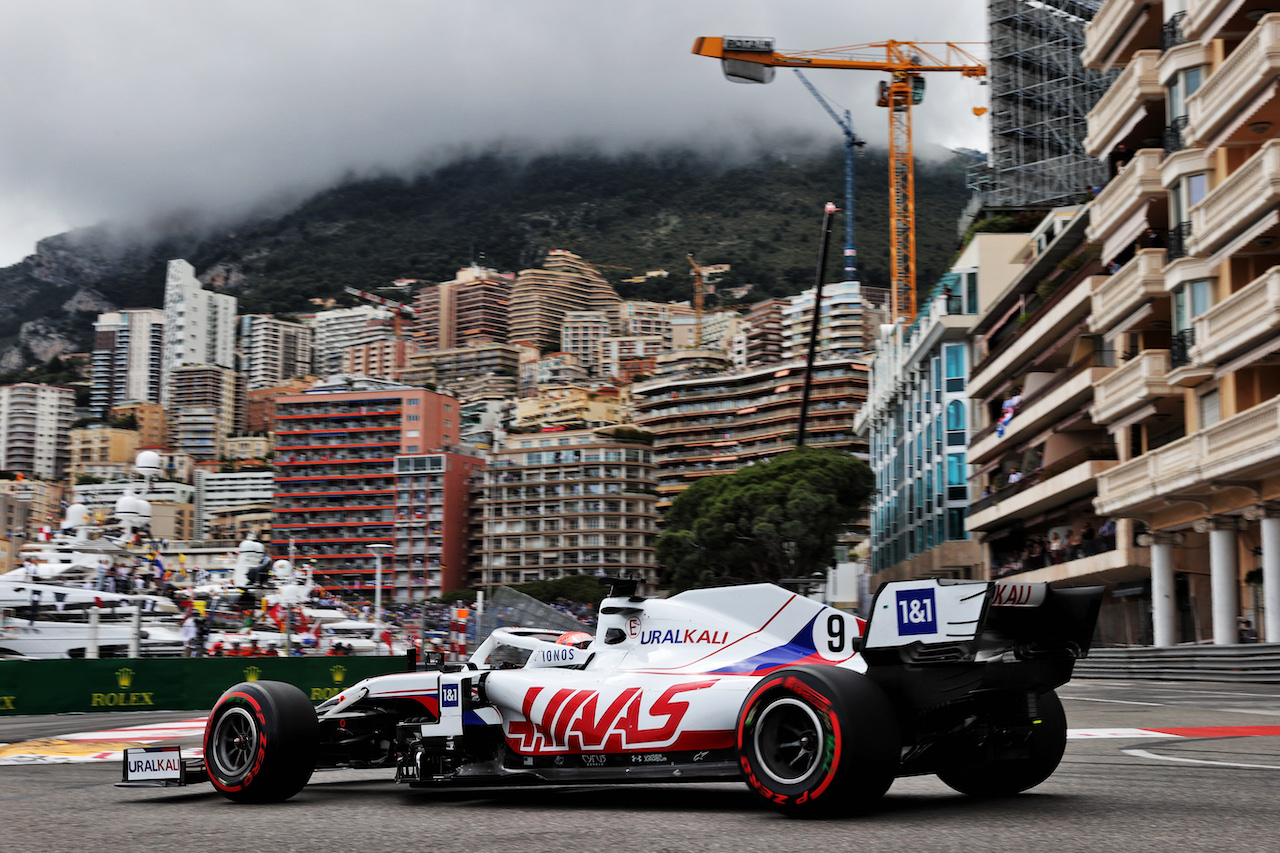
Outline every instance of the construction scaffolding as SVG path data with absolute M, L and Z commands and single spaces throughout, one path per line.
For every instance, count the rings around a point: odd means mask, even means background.
M 1083 68 L 1079 57 L 1084 45 L 1084 28 L 1102 4 L 1102 0 L 990 0 L 988 7 L 991 101 L 991 152 L 987 164 L 976 164 L 969 169 L 969 187 L 976 192 L 973 209 L 1048 207 L 1077 203 L 1093 188 L 1106 183 L 1105 165 L 1086 154 L 1081 143 L 1086 135 L 1086 115 L 1111 84 L 1117 72 L 1100 73 Z

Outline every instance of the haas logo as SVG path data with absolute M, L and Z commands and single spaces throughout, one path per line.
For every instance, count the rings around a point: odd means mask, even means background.
M 530 687 L 526 693 L 522 705 L 523 720 L 510 721 L 506 732 L 517 750 L 524 754 L 552 751 L 620 751 L 634 747 L 666 745 L 676 736 L 689 707 L 689 702 L 678 698 L 679 694 L 705 689 L 716 683 L 717 679 L 670 686 L 646 708 L 643 693 L 639 687 L 628 688 L 611 699 L 592 689 L 561 689 L 544 698 L 544 687 Z M 641 710 L 660 725 L 649 728 L 642 727 Z

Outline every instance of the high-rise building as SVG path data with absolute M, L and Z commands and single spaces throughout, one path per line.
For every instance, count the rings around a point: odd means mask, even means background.
M 385 380 L 396 380 L 402 370 L 409 366 L 409 359 L 416 351 L 418 345 L 409 340 L 383 339 L 349 346 L 343 350 L 341 368 L 341 372 L 347 374 L 362 375 Z
M 737 367 L 751 367 L 779 361 L 784 357 L 783 322 L 783 309 L 790 304 L 789 300 L 781 298 L 770 298 L 752 304 L 744 318 L 745 323 L 738 333 L 742 340 L 740 347 L 735 347 L 735 352 L 740 351 L 740 358 L 734 360 Z
M 822 356 L 833 358 L 847 358 L 870 349 L 870 337 L 867 332 L 860 285 L 856 282 L 843 282 L 826 285 L 823 291 L 823 308 L 819 319 L 817 351 Z M 801 358 L 807 355 L 811 333 L 814 290 L 810 289 L 788 299 L 787 305 L 782 308 L 782 337 L 784 358 Z
M 663 340 L 659 335 L 646 336 L 607 337 L 599 340 L 598 372 L 601 378 L 608 381 L 616 381 L 630 382 L 635 375 L 652 376 L 656 371 L 656 358 L 667 350 Z
M 173 372 L 168 434 L 173 448 L 189 454 L 197 460 L 217 459 L 224 456 L 224 442 L 229 435 L 245 432 L 245 396 L 242 376 L 235 371 L 224 367 L 191 364 L 176 367 Z
M 708 363 L 705 356 L 690 363 L 691 371 L 632 385 L 634 423 L 654 433 L 654 450 L 659 467 L 657 491 L 668 501 L 702 477 L 735 471 L 741 466 L 776 456 L 796 446 L 805 370 L 804 360 L 792 360 L 738 372 L 698 371 L 695 365 Z M 847 358 L 818 360 L 814 366 L 805 442 L 808 446 L 846 450 L 866 460 L 868 444 L 853 433 L 853 416 L 866 397 L 867 365 Z
M 465 402 L 480 398 L 512 398 L 516 396 L 521 348 L 504 342 L 479 338 L 462 347 L 417 353 L 410 357 L 408 367 L 401 375 L 420 375 L 437 385 L 440 390 L 450 393 Z
M 164 340 L 162 357 L 161 404 L 172 405 L 173 384 L 172 375 L 176 368 L 186 365 L 210 365 L 235 370 L 236 298 L 205 290 L 195 276 L 193 267 L 186 260 L 176 259 L 168 263 L 164 308 Z
M 247 510 L 251 508 L 270 512 L 274 497 L 274 474 L 270 471 L 250 471 L 218 472 L 196 469 L 194 477 L 195 482 L 194 505 L 194 537 L 199 540 L 218 538 L 210 535 L 210 517 L 235 509 Z
M 357 377 L 342 377 L 330 384 L 318 384 L 307 392 L 276 398 L 276 480 L 273 548 L 283 557 L 291 537 L 297 560 L 315 564 L 317 583 L 329 589 L 372 597 L 376 562 L 366 546 L 372 541 L 396 545 L 393 553 L 382 559 L 385 600 L 402 601 L 422 597 L 422 574 L 426 574 L 426 596 L 467 586 L 469 551 L 469 482 L 484 462 L 457 450 L 461 413 L 457 399 L 432 391 Z
M 1101 246 L 1101 260 L 1111 274 L 1092 289 L 1089 332 L 1123 360 L 1096 388 L 1091 417 L 1114 437 L 1118 463 L 1099 474 L 1093 507 L 1099 516 L 1147 526 L 1140 540 L 1150 545 L 1150 570 L 1124 577 L 1135 617 L 1132 641 L 1164 646 L 1184 642 L 1237 643 L 1239 618 L 1258 624 L 1267 643 L 1280 641 L 1280 375 L 1280 195 L 1280 118 L 1275 111 L 1276 56 L 1280 51 L 1280 17 L 1267 3 L 1215 1 L 1113 2 L 1105 3 L 1088 27 L 1084 63 L 1095 68 L 1124 68 L 1088 117 L 1088 151 L 1112 164 L 1114 175 L 1092 203 L 1088 237 Z
M 426 351 L 464 347 L 475 337 L 485 337 L 501 341 L 508 340 L 510 298 L 515 276 L 510 273 L 503 273 L 473 265 L 459 270 L 454 280 L 424 287 L 415 298 L 415 306 L 420 312 L 414 326 L 413 339 Z
M 48 480 L 62 479 L 69 463 L 69 431 L 73 418 L 75 395 L 71 388 L 24 382 L 0 387 L 0 469 Z
M 395 337 L 391 311 L 373 306 L 362 305 L 357 307 L 328 310 L 316 313 L 312 321 L 314 325 L 313 348 L 313 362 L 314 372 L 321 377 L 327 377 L 341 372 L 343 356 L 346 348 L 379 340 L 393 341 Z
M 239 318 L 240 332 L 241 371 L 245 376 L 248 390 L 279 386 L 283 381 L 311 374 L 312 364 L 312 329 L 300 322 L 282 320 L 271 315 L 243 315 Z
M 94 342 L 92 356 L 92 380 L 90 407 L 95 416 L 103 417 L 112 406 L 126 400 L 160 403 L 163 370 L 164 312 L 159 309 L 134 309 L 100 314 L 94 325 Z
M 167 445 L 168 416 L 165 407 L 155 402 L 146 402 L 126 400 L 112 407 L 108 413 L 111 418 L 133 418 L 134 426 L 139 435 L 139 446 Z
M 513 343 L 529 342 L 544 353 L 562 348 L 560 342 L 561 327 L 565 314 L 572 311 L 613 311 L 622 300 L 600 273 L 580 257 L 565 250 L 550 250 L 542 269 L 523 270 L 517 277 L 511 296 L 509 340 Z
M 546 432 L 510 436 L 504 448 L 495 452 L 484 476 L 480 513 L 484 524 L 480 566 L 473 574 L 473 583 L 484 588 L 578 574 L 634 576 L 642 580 L 641 592 L 656 593 L 658 578 L 653 550 L 658 518 L 653 490 L 655 468 L 651 449 L 645 442 L 619 434 L 615 429 Z
M 609 336 L 611 326 L 609 313 L 605 311 L 569 311 L 564 314 L 561 326 L 561 347 L 563 351 L 574 355 L 587 370 L 589 376 L 599 377 L 599 345 L 601 340 Z
M 868 441 L 871 467 L 877 484 L 870 505 L 872 590 L 887 581 L 927 577 L 983 577 L 981 545 L 964 525 L 971 497 L 965 453 L 972 421 L 966 383 L 971 363 L 968 334 L 978 316 L 1023 267 L 1014 257 L 1028 240 L 1028 234 L 976 234 L 951 269 L 922 303 L 917 320 L 882 327 L 875 344 L 866 401 L 855 418 L 855 430 Z

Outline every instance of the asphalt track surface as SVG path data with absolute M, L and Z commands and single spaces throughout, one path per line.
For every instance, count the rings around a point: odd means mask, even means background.
M 705 851 L 1034 851 L 1280 851 L 1280 685 L 1075 681 L 1060 689 L 1073 732 L 1063 763 L 1052 778 L 1031 792 L 1007 800 L 981 801 L 959 796 L 933 777 L 898 779 L 875 813 L 827 821 L 791 821 L 757 805 L 742 784 L 715 784 L 426 790 L 397 787 L 385 771 L 319 772 L 307 789 L 288 803 L 264 806 L 235 805 L 203 786 L 179 789 L 124 789 L 112 787 L 120 773 L 118 762 L 0 766 L 0 801 L 5 849 L 27 853 L 82 850 L 265 853 L 272 851 L 432 851 L 474 853 Z M 143 723 L 191 719 L 189 712 L 10 718 L 0 720 L 0 744 Z M 1182 737 L 1150 731 L 1176 728 Z M 1219 732 L 1186 731 L 1220 726 Z

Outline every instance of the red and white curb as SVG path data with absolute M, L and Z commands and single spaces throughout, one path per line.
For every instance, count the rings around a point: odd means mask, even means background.
M 75 733 L 12 744 L 0 744 L 0 765 L 63 764 L 121 760 L 125 747 L 203 736 L 207 718 L 199 718 L 160 724 L 145 724 L 136 726 Z M 183 748 L 183 756 L 196 757 L 202 756 L 202 747 Z

